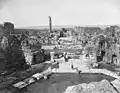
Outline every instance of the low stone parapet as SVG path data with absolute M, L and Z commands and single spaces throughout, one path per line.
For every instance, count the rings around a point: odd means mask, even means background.
M 90 69 L 90 72 L 93 73 L 99 73 L 107 75 L 113 77 L 117 79 L 120 79 L 120 76 L 119 76 L 114 72 L 104 69 Z

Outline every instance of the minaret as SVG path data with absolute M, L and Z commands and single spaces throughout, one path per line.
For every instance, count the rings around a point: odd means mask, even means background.
M 49 32 L 52 32 L 52 20 L 50 15 L 49 18 Z

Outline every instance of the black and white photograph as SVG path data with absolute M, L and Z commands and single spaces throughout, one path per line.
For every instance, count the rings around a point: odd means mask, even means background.
M 0 0 L 0 93 L 120 93 L 120 0 Z

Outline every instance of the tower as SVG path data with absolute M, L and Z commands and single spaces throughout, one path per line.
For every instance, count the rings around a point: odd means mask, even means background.
M 49 18 L 49 32 L 52 32 L 52 20 L 50 15 Z
M 5 22 L 4 25 L 4 31 L 6 35 L 13 33 L 14 33 L 14 24 L 10 22 Z

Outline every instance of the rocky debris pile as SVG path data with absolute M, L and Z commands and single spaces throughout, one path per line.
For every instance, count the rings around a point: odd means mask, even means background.
M 30 53 L 24 52 L 26 62 L 28 63 L 26 64 L 32 65 L 33 64 L 32 60 L 33 62 L 33 57 L 32 53 Z
M 26 47 L 22 46 L 22 50 L 24 54 L 25 58 L 27 64 L 32 65 L 33 61 L 33 55 L 30 49 Z
M 70 86 L 67 88 L 65 92 L 62 93 L 118 93 L 113 87 L 107 80 L 103 80 L 99 82 L 92 82 L 88 84 L 83 83 L 83 84 L 76 85 Z

